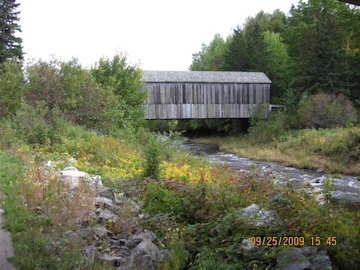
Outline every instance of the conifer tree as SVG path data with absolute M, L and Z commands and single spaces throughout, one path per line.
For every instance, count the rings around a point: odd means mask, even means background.
M 15 2 L 17 0 L 0 0 L 0 66 L 8 59 L 12 59 L 16 57 L 20 59 L 22 58 L 22 45 L 21 47 L 22 39 L 16 36 L 17 31 L 21 32 L 21 29 L 18 23 L 19 19 L 19 14 L 20 12 L 16 10 L 20 4 Z

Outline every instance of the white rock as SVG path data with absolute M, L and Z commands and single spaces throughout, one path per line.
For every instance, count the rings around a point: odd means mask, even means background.
M 65 168 L 64 167 L 63 171 L 78 171 L 78 169 L 76 167 L 70 166 Z
M 61 177 L 69 183 L 72 187 L 73 188 L 75 188 L 79 186 L 79 179 L 81 178 L 86 179 L 90 176 L 87 173 L 82 171 L 78 171 L 75 167 L 69 167 L 60 172 Z
M 242 216 L 250 223 L 252 223 L 256 226 L 263 226 L 263 225 L 272 223 L 274 221 L 279 219 L 279 217 L 275 211 L 271 211 L 262 209 L 256 204 L 253 204 L 248 207 L 244 208 L 239 211 L 240 216 Z

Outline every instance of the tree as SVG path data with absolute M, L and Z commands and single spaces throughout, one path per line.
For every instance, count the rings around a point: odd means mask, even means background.
M 66 62 L 62 62 L 55 60 L 48 62 L 40 61 L 27 67 L 25 75 L 27 79 L 24 89 L 24 98 L 26 103 L 36 109 L 40 103 L 46 109 L 45 120 L 50 123 L 53 120 L 53 116 L 60 112 L 62 116 L 77 124 L 83 125 L 90 128 L 95 128 L 106 133 L 109 121 L 103 116 L 107 110 L 112 109 L 107 103 L 112 99 L 113 93 L 101 88 L 92 77 L 89 71 L 83 69 L 76 59 Z M 119 116 L 112 112 L 113 117 Z
M 2 65 L 7 59 L 11 59 L 16 58 L 22 59 L 22 45 L 21 47 L 22 40 L 20 37 L 16 37 L 15 34 L 19 30 L 21 33 L 21 29 L 18 23 L 19 20 L 19 16 L 18 18 L 20 12 L 16 10 L 20 4 L 16 3 L 16 0 L 0 0 L 0 64 Z
M 141 90 L 144 83 L 141 81 L 143 74 L 141 70 L 136 65 L 132 65 L 128 63 L 126 54 L 119 54 L 114 56 L 112 60 L 104 58 L 99 61 L 96 66 L 91 72 L 94 79 L 101 87 L 110 91 L 114 94 L 116 99 L 114 102 L 119 106 L 118 110 L 122 112 L 123 116 L 121 119 L 120 127 L 129 125 L 138 128 L 145 116 L 145 111 L 142 105 L 144 105 L 147 98 L 147 92 L 142 92 Z
M 9 116 L 14 115 L 16 111 L 20 107 L 23 94 L 24 87 L 25 81 L 22 72 L 20 64 L 13 60 L 8 60 L 3 63 L 3 67 L 0 73 L 0 119 Z
M 202 43 L 202 49 L 200 52 L 193 54 L 193 61 L 190 67 L 190 70 L 195 71 L 218 71 L 222 70 L 223 66 L 223 58 L 226 44 L 223 38 L 219 34 L 215 34 L 213 41 L 211 41 L 209 45 Z
M 297 81 L 296 86 L 299 92 L 306 92 L 310 94 L 315 94 L 321 92 L 336 94 L 343 93 L 350 97 L 350 90 L 354 87 L 351 83 L 350 79 L 353 75 L 348 63 L 348 58 L 345 54 L 356 44 L 358 39 L 359 13 L 353 10 L 347 5 L 335 0 L 309 0 L 307 3 L 300 1 L 297 7 L 292 8 L 289 20 L 289 26 L 285 32 L 284 39 L 285 43 L 289 45 L 289 54 L 296 64 L 295 71 Z
M 263 32 L 270 31 L 276 33 L 281 33 L 287 20 L 285 14 L 279 10 L 275 10 L 271 15 L 262 11 L 258 13 L 255 17 L 249 17 L 243 27 L 238 27 L 235 29 L 224 54 L 224 69 L 230 71 L 261 71 L 266 72 L 267 68 L 267 63 L 264 56 L 265 50 L 263 40 Z
M 272 99 L 278 101 L 284 101 L 285 96 L 285 92 L 289 89 L 292 79 L 291 70 L 290 68 L 291 62 L 287 52 L 287 47 L 282 41 L 279 33 L 269 32 L 271 31 L 267 31 L 263 33 L 264 58 L 267 66 L 266 74 L 270 77 L 272 81 L 271 94 Z

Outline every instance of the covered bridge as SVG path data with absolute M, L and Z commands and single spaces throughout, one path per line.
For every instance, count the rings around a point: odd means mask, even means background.
M 270 103 L 270 87 L 271 81 L 264 73 L 256 72 L 228 72 L 196 71 L 146 71 L 142 79 L 145 83 L 142 89 L 144 91 L 149 90 L 149 96 L 146 102 L 146 119 L 194 119 L 217 118 L 249 118 L 256 106 Z

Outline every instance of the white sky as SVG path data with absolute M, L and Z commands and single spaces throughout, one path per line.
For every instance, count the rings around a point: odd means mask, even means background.
M 298 0 L 224 0 L 220 1 L 210 0 L 102 0 L 19 0 L 20 6 L 20 25 L 22 29 L 23 47 L 27 59 L 41 60 L 48 60 L 53 56 L 60 60 L 67 61 L 74 57 L 78 58 L 80 63 L 85 67 L 91 67 L 102 57 L 106 56 L 111 58 L 116 52 L 126 52 L 131 63 L 139 63 L 141 68 L 145 70 L 188 70 L 192 60 L 192 54 L 200 51 L 202 42 L 208 44 L 217 32 L 225 38 L 231 34 L 233 29 L 238 25 L 242 26 L 247 17 L 255 15 L 262 10 L 271 13 L 278 8 L 287 14 L 292 4 L 297 5 Z

